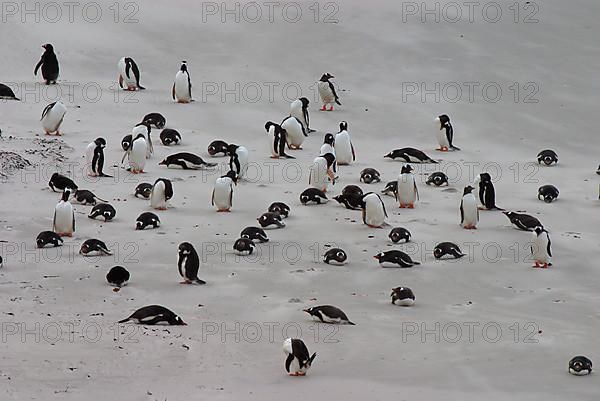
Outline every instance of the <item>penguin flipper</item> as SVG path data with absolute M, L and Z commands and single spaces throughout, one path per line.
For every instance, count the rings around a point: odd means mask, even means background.
M 172 98 L 173 100 L 177 99 L 175 97 L 175 84 L 174 82 L 172 89 Z
M 355 161 L 356 159 L 355 151 L 354 147 L 352 143 L 350 143 L 351 147 L 352 156 L 352 160 Z
M 551 246 L 551 241 L 549 236 L 547 235 L 548 242 L 547 245 L 547 252 L 550 257 L 552 257 Z
M 205 285 L 206 283 L 207 282 L 198 278 L 197 278 L 193 281 L 196 283 L 200 285 Z
M 211 205 L 214 206 L 214 199 L 215 191 L 214 188 L 211 196 Z
M 119 86 L 122 90 L 123 86 L 123 78 L 121 74 L 119 74 L 119 80 L 118 78 Z
M 294 359 L 295 358 L 293 354 L 289 353 L 287 357 L 285 363 L 285 367 L 287 372 L 289 373 L 290 371 L 290 366 Z
M 463 201 L 461 200 L 460 210 L 461 216 L 461 224 L 465 223 L 464 222 L 464 214 Z
M 43 63 L 43 58 L 41 58 L 39 62 L 37 64 L 34 70 L 34 75 L 37 76 L 38 71 L 41 66 Z

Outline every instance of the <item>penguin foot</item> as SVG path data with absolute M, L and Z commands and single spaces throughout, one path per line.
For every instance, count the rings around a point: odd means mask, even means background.
M 120 287 L 116 287 L 115 289 L 114 287 L 112 291 L 115 292 L 119 292 L 120 291 Z
M 59 132 L 61 131 L 56 131 L 56 136 L 61 136 L 63 135 Z
M 48 131 L 45 131 L 45 135 L 49 135 L 48 136 L 52 134 Z
M 400 204 L 399 208 L 405 208 L 406 206 L 407 205 L 401 204 Z
M 157 207 L 154 209 L 159 210 L 163 211 L 168 209 L 167 208 L 167 207 Z
M 333 105 L 329 107 L 331 108 L 328 109 L 328 111 L 333 111 L 334 109 Z
M 324 104 L 320 110 L 321 111 L 327 111 L 326 107 Z
M 406 206 L 410 209 L 414 209 L 414 204 L 408 204 L 408 206 Z
M 448 147 L 441 147 L 436 149 L 436 150 L 440 151 L 445 152 L 449 151 Z
M 220 209 L 216 211 L 222 213 L 226 213 L 230 212 L 230 209 Z

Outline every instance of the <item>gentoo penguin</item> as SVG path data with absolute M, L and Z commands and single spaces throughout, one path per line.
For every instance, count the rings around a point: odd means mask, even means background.
M 309 104 L 309 99 L 305 97 L 300 98 L 295 100 L 290 104 L 290 116 L 295 117 L 300 120 L 304 128 L 305 132 L 310 133 L 316 131 L 310 128 L 310 120 L 308 108 Z
M 463 195 L 460 206 L 461 220 L 460 224 L 466 229 L 475 229 L 479 221 L 479 210 L 477 206 L 477 202 L 472 192 L 474 188 L 470 186 L 466 186 L 464 189 Z
M 394 160 L 397 158 L 403 159 L 406 163 L 432 163 L 437 164 L 438 162 L 432 159 L 423 152 L 417 149 L 408 147 L 394 150 L 385 155 L 384 158 L 390 158 Z
M 132 135 L 130 134 L 128 134 L 124 136 L 121 141 L 121 145 L 122 149 L 126 152 L 130 149 L 133 141 Z
M 328 202 L 328 198 L 326 196 L 324 192 L 316 188 L 308 188 L 301 193 L 300 197 L 300 201 L 303 205 L 307 205 L 308 203 L 323 204 Z
M 77 190 L 78 188 L 74 181 L 67 177 L 59 173 L 53 173 L 49 181 L 48 185 L 54 192 L 63 191 L 68 188 L 73 191 Z
M 310 168 L 309 179 L 309 185 L 322 191 L 327 193 L 328 181 L 332 181 L 332 185 L 335 185 L 335 177 L 334 173 L 335 167 L 335 157 L 332 153 L 328 153 L 314 159 Z
M 297 117 L 289 116 L 282 120 L 281 127 L 285 132 L 286 134 L 285 136 L 287 144 L 290 149 L 302 149 L 302 145 L 305 139 L 308 135 L 301 121 Z
M 122 266 L 113 266 L 106 275 L 106 279 L 109 284 L 115 287 L 113 290 L 114 292 L 118 292 L 122 286 L 126 286 L 130 278 L 130 273 Z
M 57 101 L 49 104 L 45 107 L 42 113 L 41 118 L 41 123 L 46 135 L 50 135 L 55 132 L 57 136 L 61 135 L 60 131 L 60 127 L 63 121 L 65 115 L 67 111 L 66 107 L 61 101 Z
M 92 219 L 96 219 L 98 217 L 103 217 L 105 222 L 110 221 L 116 216 L 116 212 L 115 208 L 111 205 L 107 203 L 101 203 L 94 206 L 88 216 L 88 218 Z
M 66 188 L 64 191 L 61 199 L 56 206 L 55 209 L 53 221 L 53 231 L 61 237 L 65 236 L 72 237 L 73 233 L 75 230 L 75 216 L 73 207 L 69 201 L 70 193 L 70 189 Z
M 142 134 L 138 134 L 136 138 L 132 142 L 130 146 L 126 151 L 123 157 L 122 163 L 127 155 L 128 159 L 129 165 L 130 166 L 128 170 L 134 174 L 143 173 L 146 162 L 147 148 L 147 142 L 145 136 Z
M 373 192 L 369 192 L 363 196 L 362 207 L 362 214 L 363 222 L 370 227 L 375 228 L 380 228 L 386 224 L 384 219 L 388 217 L 385 207 L 384 203 L 379 195 Z
M 200 259 L 193 245 L 188 242 L 183 242 L 178 247 L 178 269 L 179 273 L 184 280 L 180 284 L 206 284 L 206 282 L 197 277 L 200 266 Z
M 398 182 L 399 181 L 395 180 L 387 183 L 385 187 L 381 192 L 382 194 L 395 197 L 397 200 L 397 194 Z
M 139 69 L 137 65 L 133 59 L 129 57 L 124 57 L 119 60 L 118 65 L 119 76 L 118 77 L 119 87 L 125 89 L 129 91 L 134 91 L 137 89 L 144 90 L 142 89 L 146 89 L 140 85 L 140 73 Z
M 537 156 L 538 164 L 544 163 L 545 165 L 549 166 L 553 164 L 557 164 L 558 162 L 558 157 L 555 151 L 548 149 L 539 152 Z
M 420 265 L 420 263 L 414 260 L 407 254 L 399 250 L 391 250 L 389 251 L 381 252 L 374 256 L 374 259 L 378 260 L 379 264 L 383 267 L 391 267 L 410 268 L 416 265 Z
M 388 237 L 393 243 L 397 243 L 403 240 L 404 242 L 405 243 L 410 242 L 412 234 L 406 229 L 402 227 L 394 227 L 390 232 L 388 236 Z
M 339 123 L 339 127 L 340 131 L 335 135 L 335 147 L 337 163 L 340 165 L 349 165 L 356 160 L 355 150 L 352 143 L 350 136 L 348 132 L 348 124 L 345 120 Z
M 448 178 L 446 174 L 440 171 L 433 173 L 429 175 L 426 181 L 426 185 L 434 185 L 439 187 L 440 186 L 444 185 L 448 186 L 449 184 Z
M 419 199 L 418 190 L 416 184 L 416 179 L 412 173 L 413 169 L 409 164 L 402 166 L 401 173 L 398 178 L 397 191 L 397 196 L 399 203 L 399 207 L 402 208 L 408 207 L 409 208 L 414 208 L 414 205 L 417 199 Z
M 437 138 L 440 148 L 435 149 L 441 151 L 460 150 L 460 148 L 453 146 L 453 128 L 450 122 L 449 116 L 445 114 L 438 116 L 435 120 L 436 124 L 438 128 L 437 133 Z
M 89 144 L 86 149 L 86 157 L 87 175 L 94 177 L 113 177 L 108 175 L 103 172 L 104 162 L 104 149 L 106 146 L 106 139 L 99 137 Z
M 490 173 L 485 172 L 478 175 L 473 186 L 478 187 L 479 200 L 484 210 L 504 210 L 495 205 L 495 190 Z
M 210 143 L 207 149 L 208 154 L 212 156 L 227 156 L 227 152 L 229 144 L 221 140 L 215 140 Z
M 367 184 L 376 183 L 381 181 L 380 174 L 376 169 L 372 168 L 366 168 L 361 171 L 360 176 L 360 181 L 365 183 Z
M 599 165 L 597 170 L 596 173 L 596 174 L 600 175 L 600 165 Z
M 144 230 L 148 226 L 152 226 L 152 228 L 156 228 L 160 226 L 160 221 L 159 217 L 155 214 L 151 212 L 143 212 L 137 217 L 136 222 L 136 230 Z
M 255 245 L 252 240 L 251 240 L 247 238 L 240 238 L 235 241 L 233 248 L 238 254 L 243 255 L 250 255 L 254 252 Z
M 45 44 L 41 47 L 45 49 L 45 50 L 36 66 L 34 70 L 34 75 L 38 76 L 37 75 L 38 70 L 41 65 L 42 76 L 45 81 L 47 85 L 56 84 L 59 74 L 59 64 L 52 45 L 50 44 Z
M 287 357 L 285 363 L 286 370 L 290 376 L 305 376 L 307 371 L 311 366 L 316 356 L 316 352 L 310 355 L 307 347 L 301 339 L 297 339 L 287 338 L 283 343 L 283 350 Z
M 557 199 L 559 195 L 559 191 L 555 186 L 551 185 L 544 185 L 538 188 L 538 199 L 540 200 L 544 200 L 544 202 L 549 203 L 550 203 Z
M 247 238 L 253 241 L 257 241 L 261 243 L 264 243 L 269 241 L 269 239 L 265 232 L 262 228 L 256 227 L 246 227 L 241 231 L 240 236 L 242 238 Z
M 79 253 L 85 256 L 87 256 L 93 253 L 96 255 L 112 255 L 112 252 L 108 248 L 104 242 L 98 239 L 88 239 L 82 244 L 80 248 Z
M 127 318 L 119 321 L 118 323 L 125 323 L 131 321 L 138 324 L 149 325 L 165 324 L 170 325 L 187 325 L 180 317 L 170 310 L 160 305 L 148 305 L 137 310 Z
M 183 60 L 180 69 L 177 73 L 175 79 L 172 89 L 172 98 L 179 103 L 188 103 L 192 101 L 192 86 L 190 77 L 189 73 L 187 69 L 187 62 Z
M 52 231 L 41 231 L 36 238 L 36 244 L 38 248 L 44 248 L 46 245 L 51 244 L 55 247 L 61 246 L 64 241 L 58 234 Z
M 295 157 L 285 154 L 285 148 L 287 141 L 287 133 L 280 125 L 275 123 L 269 120 L 265 125 L 265 129 L 267 133 L 269 144 L 270 151 L 271 155 L 270 157 L 276 159 L 280 157 L 290 158 L 292 159 Z
M 134 195 L 136 198 L 140 196 L 145 199 L 149 199 L 151 194 L 153 185 L 150 183 L 141 183 L 136 186 Z
M 542 223 L 536 218 L 530 215 L 510 211 L 508 212 L 502 212 L 510 221 L 512 225 L 521 230 L 526 231 L 533 231 L 537 226 L 543 227 Z
M 323 74 L 318 83 L 318 89 L 319 95 L 321 99 L 322 104 L 321 111 L 327 111 L 327 105 L 330 105 L 328 111 L 333 111 L 334 107 L 333 104 L 335 103 L 341 105 L 333 83 L 329 80 L 335 77 L 328 73 Z
M 96 196 L 95 194 L 88 190 L 77 189 L 73 194 L 73 200 L 77 203 L 85 205 L 95 205 L 99 201 L 104 202 L 108 202 L 107 201 Z
M 146 114 L 142 120 L 143 123 L 146 123 L 158 129 L 162 129 L 165 127 L 166 123 L 166 119 L 162 114 L 155 112 L 147 114 Z
M 181 140 L 181 136 L 177 130 L 167 128 L 162 130 L 159 136 L 160 139 L 163 145 L 167 146 L 180 144 Z
M 324 254 L 323 259 L 324 263 L 328 264 L 339 265 L 343 265 L 347 260 L 347 255 L 345 251 L 339 248 L 331 248 Z
M 15 100 L 20 101 L 20 99 L 16 97 L 12 89 L 8 86 L 0 83 L 0 99 L 7 100 Z
M 230 158 L 229 164 L 230 170 L 234 171 L 238 179 L 244 178 L 247 172 L 248 168 L 248 152 L 245 147 L 233 144 L 229 144 L 227 153 Z
M 262 228 L 274 229 L 272 228 L 281 228 L 285 227 L 285 223 L 282 218 L 278 213 L 266 212 L 261 215 L 257 220 Z
M 362 189 L 359 186 L 350 184 L 352 185 L 346 185 L 342 190 L 342 195 L 356 195 L 361 196 L 364 194 Z
M 323 323 L 338 324 L 355 325 L 355 323 L 351 322 L 348 318 L 346 314 L 340 309 L 334 306 L 330 305 L 322 305 L 303 309 L 303 311 L 311 315 L 314 319 L 319 321 Z
M 391 303 L 395 305 L 402 306 L 410 306 L 414 305 L 415 299 L 414 293 L 410 288 L 406 287 L 397 287 L 392 289 L 391 298 Z
M 324 155 L 325 154 L 330 153 L 336 156 L 335 145 L 335 139 L 334 135 L 330 133 L 326 133 L 324 137 L 324 141 L 320 149 L 320 155 Z
M 174 193 L 172 183 L 169 179 L 163 178 L 159 178 L 154 183 L 150 197 L 150 204 L 152 208 L 159 210 L 167 210 L 167 202 L 172 198 Z
M 209 168 L 217 166 L 217 163 L 213 163 L 205 162 L 201 157 L 191 153 L 187 152 L 181 152 L 168 156 L 158 164 L 160 165 L 166 165 L 168 169 L 172 166 L 178 166 L 185 170 L 190 169 L 196 169 Z
M 136 138 L 139 134 L 144 135 L 147 142 L 146 158 L 150 158 L 154 152 L 153 147 L 151 136 L 151 126 L 146 122 L 142 122 L 135 125 L 133 129 L 131 134 L 132 138 Z
M 286 204 L 282 202 L 274 202 L 268 207 L 268 212 L 274 212 L 278 213 L 284 218 L 285 218 L 289 217 L 290 209 L 290 207 Z
M 533 234 L 533 243 L 531 247 L 531 252 L 534 262 L 533 267 L 547 268 L 548 266 L 552 266 L 551 259 L 552 255 L 551 248 L 551 241 L 548 233 L 543 227 L 539 226 L 535 228 Z
M 580 376 L 583 375 L 589 375 L 592 371 L 592 361 L 584 356 L 576 356 L 569 361 L 569 373 Z
M 332 198 L 339 203 L 343 205 L 350 210 L 361 210 L 362 206 L 362 200 L 363 194 L 341 194 Z
M 230 212 L 232 205 L 233 194 L 234 192 L 233 186 L 237 184 L 237 177 L 235 171 L 229 171 L 227 174 L 216 179 L 211 199 L 211 205 L 216 206 L 217 208 L 217 212 Z
M 443 242 L 436 245 L 433 251 L 433 254 L 436 259 L 440 259 L 447 255 L 456 258 L 460 258 L 465 256 L 457 245 L 451 242 Z

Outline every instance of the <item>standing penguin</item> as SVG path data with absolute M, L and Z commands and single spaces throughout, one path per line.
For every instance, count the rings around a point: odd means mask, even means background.
M 287 141 L 287 133 L 280 125 L 275 123 L 269 120 L 265 125 L 265 129 L 268 137 L 271 156 L 271 158 L 276 159 L 280 157 L 291 158 L 295 158 L 292 156 L 290 156 L 285 153 L 285 148 Z
M 248 168 L 248 152 L 245 147 L 233 144 L 229 144 L 227 153 L 230 158 L 229 164 L 230 170 L 233 170 L 238 178 L 244 178 L 247 172 Z
M 295 117 L 300 120 L 304 128 L 305 132 L 310 133 L 316 131 L 310 128 L 310 121 L 308 108 L 309 104 L 309 99 L 305 97 L 300 98 L 295 100 L 290 104 L 290 116 Z
M 287 357 L 285 363 L 285 367 L 290 376 L 305 376 L 307 371 L 311 366 L 316 356 L 316 352 L 310 355 L 307 347 L 301 339 L 297 339 L 287 338 L 283 344 L 283 350 Z
M 375 228 L 380 228 L 386 224 L 384 219 L 388 217 L 385 207 L 384 203 L 379 195 L 373 192 L 369 192 L 364 195 L 362 201 L 362 212 L 363 222 L 370 227 Z
M 293 116 L 288 116 L 282 121 L 281 126 L 286 132 L 286 140 L 289 148 L 299 150 L 297 149 L 302 149 L 302 145 L 305 139 L 308 135 L 301 121 L 297 118 Z
M 111 177 L 110 175 L 106 175 L 103 171 L 104 161 L 104 149 L 106 145 L 106 139 L 99 137 L 89 144 L 86 149 L 86 157 L 87 175 L 94 177 Z
M 206 284 L 206 282 L 197 277 L 200 265 L 200 259 L 195 249 L 191 243 L 187 242 L 183 242 L 178 247 L 178 271 L 184 280 L 179 284 Z
M 43 79 L 45 80 L 47 85 L 56 84 L 59 74 L 59 64 L 52 45 L 50 44 L 45 44 L 41 47 L 45 49 L 45 50 L 40 59 L 34 70 L 34 75 L 38 76 L 37 75 L 38 70 L 41 65 Z
M 334 102 L 339 105 L 341 104 L 337 95 L 333 83 L 329 80 L 335 77 L 330 74 L 325 72 L 318 83 L 318 91 L 322 102 L 322 106 L 321 111 L 327 111 L 326 105 L 330 105 L 328 111 L 333 111 L 334 106 L 333 105 Z
M 159 210 L 167 210 L 167 201 L 173 197 L 173 188 L 172 183 L 169 179 L 163 178 L 159 178 L 154 183 L 150 197 L 150 203 L 152 208 Z
M 460 150 L 460 148 L 453 146 L 453 128 L 450 122 L 449 116 L 445 114 L 436 117 L 435 121 L 438 127 L 437 134 L 436 136 L 440 147 L 436 150 L 443 151 L 456 150 Z
M 142 122 L 135 125 L 133 129 L 131 134 L 132 138 L 136 137 L 140 134 L 144 135 L 146 140 L 147 145 L 146 154 L 146 158 L 149 159 L 153 153 L 153 146 L 151 138 L 151 128 L 149 122 Z
M 73 206 L 68 200 L 71 193 L 70 189 L 65 189 L 59 202 L 56 206 L 53 219 L 53 231 L 60 236 L 65 236 L 72 237 L 73 233 L 75 230 L 75 218 Z
M 140 85 L 140 73 L 139 69 L 137 65 L 133 59 L 129 57 L 124 57 L 119 60 L 118 65 L 119 75 L 118 80 L 120 88 L 124 88 L 129 91 L 134 91 L 137 89 L 144 90 L 145 88 Z
M 551 248 L 551 241 L 548 233 L 543 227 L 539 226 L 534 229 L 533 235 L 533 242 L 531 248 L 531 253 L 534 260 L 534 264 L 533 267 L 538 268 L 547 268 L 548 266 L 552 266 L 551 259 L 552 255 Z
M 324 141 L 320 149 L 320 155 L 324 155 L 328 153 L 330 153 L 336 156 L 335 147 L 334 149 L 335 143 L 335 138 L 333 134 L 329 133 L 327 133 L 324 138 Z
M 192 88 L 191 79 L 189 73 L 187 69 L 187 62 L 183 60 L 180 69 L 177 73 L 175 79 L 172 89 L 172 98 L 179 103 L 188 103 L 192 101 Z
M 414 208 L 414 205 L 419 196 L 414 175 L 412 174 L 413 168 L 408 163 L 402 167 L 400 176 L 398 177 L 397 186 L 397 196 L 399 203 L 400 208 Z
M 348 165 L 356 160 L 355 152 L 350 136 L 348 132 L 348 123 L 345 121 L 341 121 L 339 125 L 340 131 L 336 134 L 335 139 L 336 160 L 339 165 Z
M 217 207 L 217 212 L 229 212 L 232 206 L 233 192 L 233 185 L 237 185 L 237 179 L 235 171 L 230 170 L 226 175 L 219 178 L 215 181 L 215 186 L 213 190 L 212 195 L 211 204 Z
M 475 181 L 475 186 L 478 186 L 479 190 L 478 192 L 479 196 L 479 200 L 482 206 L 481 208 L 485 210 L 505 210 L 496 206 L 495 201 L 495 189 L 492 180 L 491 175 L 486 172 L 480 174 Z
M 57 101 L 49 104 L 45 107 L 42 113 L 41 118 L 41 123 L 46 135 L 50 135 L 55 132 L 57 136 L 61 135 L 60 131 L 60 127 L 63 121 L 65 115 L 67 111 L 66 107 L 61 101 Z
M 147 147 L 146 140 L 143 134 L 139 134 L 132 142 L 129 146 L 125 153 L 121 162 L 122 164 L 126 156 L 128 158 L 129 165 L 129 169 L 133 174 L 143 173 L 146 161 Z
M 314 159 L 309 174 L 309 185 L 322 191 L 327 193 L 328 179 L 335 185 L 335 178 L 334 174 L 335 168 L 335 157 L 332 153 L 328 153 Z
M 472 192 L 474 188 L 470 186 L 466 186 L 464 189 L 463 195 L 460 206 L 461 218 L 461 224 L 463 228 L 468 229 L 475 229 L 479 221 L 479 210 L 477 206 L 477 202 Z

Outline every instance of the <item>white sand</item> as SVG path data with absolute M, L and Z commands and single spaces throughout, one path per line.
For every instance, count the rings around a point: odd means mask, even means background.
M 600 386 L 596 375 L 579 379 L 566 373 L 568 360 L 579 353 L 600 361 L 597 256 L 599 242 L 596 164 L 598 90 L 597 18 L 600 4 L 594 0 L 543 2 L 536 16 L 540 23 L 515 23 L 507 2 L 500 23 L 488 23 L 481 17 L 482 3 L 470 24 L 465 6 L 461 22 L 453 23 L 403 15 L 401 2 L 338 2 L 337 23 L 315 23 L 309 3 L 302 3 L 303 17 L 298 23 L 285 22 L 277 6 L 272 24 L 265 13 L 258 23 L 220 21 L 220 15 L 202 17 L 202 3 L 180 0 L 171 3 L 142 2 L 134 24 L 115 23 L 109 2 L 104 2 L 101 22 L 85 23 L 78 8 L 73 24 L 65 16 L 57 23 L 21 23 L 21 13 L 0 24 L 2 82 L 12 85 L 23 102 L 1 102 L 2 150 L 16 151 L 39 165 L 2 182 L 3 268 L 0 272 L 2 339 L 0 343 L 0 399 L 5 400 L 413 400 L 596 400 Z M 302 207 L 297 196 L 307 187 L 308 167 L 320 148 L 324 131 L 336 132 L 340 120 L 347 120 L 359 159 L 352 167 L 341 167 L 333 195 L 349 184 L 358 184 L 359 172 L 367 166 L 380 170 L 384 182 L 360 187 L 376 191 L 397 177 L 401 164 L 381 158 L 391 149 L 412 145 L 445 162 L 439 166 L 451 176 L 454 193 L 424 186 L 425 176 L 439 167 L 417 166 L 421 199 L 414 210 L 399 210 L 393 199 L 385 196 L 390 225 L 409 228 L 415 243 L 401 247 L 423 264 L 413 269 L 380 269 L 371 256 L 389 248 L 388 229 L 369 229 L 360 222 L 360 212 L 348 211 L 333 201 L 326 206 Z M 488 162 L 501 169 L 495 180 L 498 206 L 535 214 L 550 231 L 555 257 L 549 270 L 532 269 L 528 251 L 530 234 L 513 229 L 500 212 L 482 212 L 478 231 L 465 231 L 458 226 L 460 192 Z M 206 145 L 218 138 L 248 147 L 256 179 L 236 186 L 232 214 L 217 214 L 209 202 L 212 185 L 219 173 L 167 170 L 157 165 L 168 154 L 187 150 L 206 157 Z M 81 188 L 92 190 L 117 208 L 117 219 L 107 224 L 87 219 L 90 206 L 77 205 L 77 234 L 60 249 L 35 250 L 35 235 L 51 228 L 53 208 L 60 196 L 47 188 L 47 180 L 56 169 L 72 175 Z M 36 87 L 32 72 L 46 42 L 53 43 L 61 63 L 60 87 L 69 110 L 62 127 L 64 163 L 23 150 L 39 148 L 39 115 L 57 88 Z M 280 88 L 295 82 L 311 100 L 312 134 L 293 162 L 268 159 L 264 122 L 282 120 L 289 108 Z M 142 177 L 111 167 L 121 159 L 120 139 L 148 112 L 161 112 L 183 136 L 182 146 L 167 148 L 160 144 L 154 129 L 155 153 Z M 285 229 L 267 232 L 271 241 L 255 259 L 234 257 L 232 243 L 274 201 L 284 201 L 293 208 Z M 150 204 L 131 195 L 138 181 L 152 182 L 160 176 L 175 180 L 172 208 L 159 214 L 164 225 L 156 231 L 134 232 L 134 220 Z M 305 342 L 318 357 L 306 378 L 290 378 L 285 374 L 282 344 L 285 324 L 291 337 L 299 327 Z M 114 324 L 139 307 L 155 303 L 170 307 L 190 325 L 184 327 L 150 328 Z M 202 254 L 201 276 L 207 286 L 180 286 L 175 251 L 181 241 L 191 241 Z M 82 176 L 83 151 L 98 135 L 107 138 L 107 172 L 116 179 L 90 180 Z M 126 54 L 140 64 L 145 92 L 116 92 L 116 62 Z M 330 113 L 319 112 L 313 84 L 325 71 L 334 74 L 343 106 Z M 301 308 L 329 303 L 342 308 L 357 325 L 334 327 L 312 323 Z M 187 59 L 197 101 L 187 106 L 171 103 L 172 81 L 182 59 Z M 442 112 L 451 115 L 460 152 L 437 153 L 433 119 Z M 463 87 L 462 98 L 456 102 L 418 94 L 403 97 L 402 88 L 413 82 L 434 88 L 436 84 Z M 232 94 L 221 101 L 220 93 L 203 98 L 203 86 L 225 83 L 230 90 L 237 83 L 263 88 L 259 102 L 252 91 L 236 102 Z M 436 242 L 453 241 L 471 255 L 458 262 L 434 262 L 431 252 Z M 76 253 L 86 238 L 102 238 L 116 253 L 114 257 L 84 258 Z M 129 268 L 132 282 L 119 293 L 113 293 L 103 277 L 116 264 Z M 390 305 L 390 288 L 401 285 L 413 288 L 418 302 L 411 309 Z M 347 251 L 350 263 L 342 268 L 324 265 L 318 256 L 334 243 Z M 561 164 L 550 168 L 530 167 L 540 149 L 557 150 Z M 554 183 L 561 191 L 559 201 L 548 205 L 536 199 L 538 185 Z M 504 93 L 496 104 L 482 98 L 481 87 L 496 82 Z M 85 84 L 101 87 L 101 100 L 92 102 L 81 93 Z M 537 84 L 536 103 L 525 103 L 527 81 Z M 466 82 L 479 82 L 474 100 L 469 102 Z M 510 88 L 516 81 L 521 89 L 517 103 Z M 268 95 L 268 82 L 277 83 L 272 101 Z M 297 165 L 303 170 L 299 182 L 283 177 L 294 178 Z M 333 11 L 321 4 L 320 20 Z M 67 82 L 78 83 L 69 99 Z M 421 324 L 432 332 L 422 337 Z M 531 10 L 521 10 L 521 22 Z

